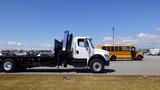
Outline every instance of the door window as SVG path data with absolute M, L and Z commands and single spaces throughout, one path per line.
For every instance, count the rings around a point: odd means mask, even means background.
M 81 47 L 86 47 L 85 40 L 83 39 L 78 39 L 78 46 Z

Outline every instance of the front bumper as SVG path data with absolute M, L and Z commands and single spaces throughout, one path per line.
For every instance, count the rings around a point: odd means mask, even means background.
M 105 66 L 109 66 L 110 65 L 110 61 L 105 61 Z

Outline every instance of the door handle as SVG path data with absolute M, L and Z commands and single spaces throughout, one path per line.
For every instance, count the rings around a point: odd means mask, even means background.
M 79 52 L 80 51 L 76 50 L 76 54 L 79 54 Z

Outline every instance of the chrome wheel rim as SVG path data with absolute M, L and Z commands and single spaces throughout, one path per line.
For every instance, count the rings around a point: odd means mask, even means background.
M 101 63 L 97 62 L 96 61 L 93 65 L 93 70 L 97 72 L 99 72 L 100 71 L 102 67 Z
M 6 71 L 8 71 L 12 69 L 12 63 L 10 62 L 5 62 L 3 66 Z

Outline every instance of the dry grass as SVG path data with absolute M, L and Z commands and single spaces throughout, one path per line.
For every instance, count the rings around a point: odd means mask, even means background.
M 48 75 L 0 75 L 0 90 L 160 90 L 160 76 L 77 76 L 71 75 L 66 78 L 65 74 L 64 76 Z

